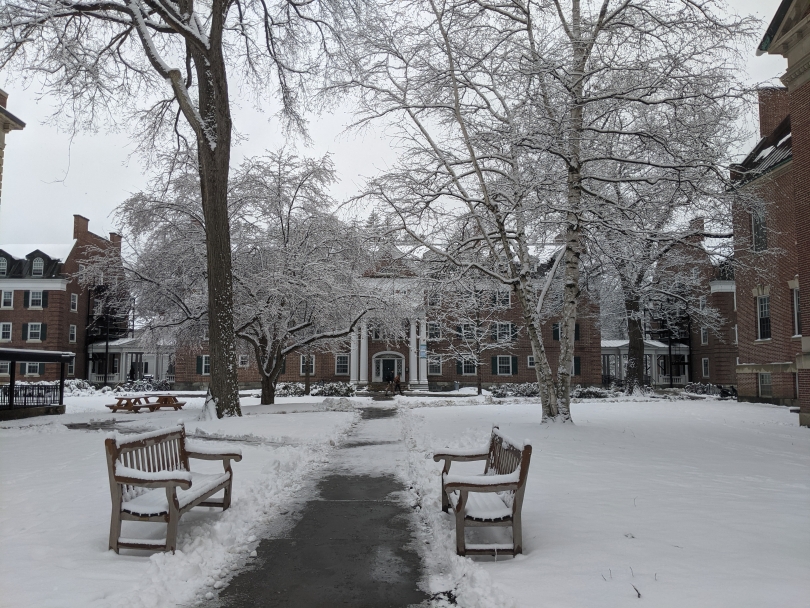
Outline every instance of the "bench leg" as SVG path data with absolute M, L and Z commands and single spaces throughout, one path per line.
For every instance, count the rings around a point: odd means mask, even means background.
M 170 486 L 166 488 L 169 509 L 167 525 L 166 542 L 165 550 L 170 551 L 174 554 L 176 548 L 177 534 L 180 517 L 179 505 L 177 501 L 175 486 Z
M 224 489 L 223 501 L 222 506 L 223 511 L 229 509 L 231 502 L 232 488 L 233 476 L 231 472 L 231 477 L 227 485 Z
M 513 536 L 513 547 L 514 555 L 522 554 L 522 524 L 520 512 L 513 514 L 512 532 Z
M 111 519 L 109 541 L 109 549 L 119 553 L 119 544 L 118 546 L 121 530 L 121 525 L 120 508 L 113 507 L 111 515 Z
M 442 488 L 441 492 L 442 500 L 442 512 L 448 513 L 450 509 L 450 502 L 446 491 L 444 486 L 444 482 L 442 479 Z
M 464 519 L 464 514 L 463 509 L 456 513 L 456 534 L 457 554 L 460 556 L 465 556 L 466 554 L 465 532 Z

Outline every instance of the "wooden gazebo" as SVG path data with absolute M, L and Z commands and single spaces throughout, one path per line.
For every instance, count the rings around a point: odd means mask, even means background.
M 5 348 L 0 348 L 0 361 L 9 361 L 9 384 L 5 386 L 0 386 L 0 419 L 8 419 L 21 418 L 45 414 L 59 414 L 64 413 L 64 394 L 65 366 L 75 358 L 75 353 L 52 351 Z M 43 385 L 32 385 L 20 386 L 16 384 L 16 372 L 18 362 L 33 363 L 60 363 L 60 379 L 58 387 Z

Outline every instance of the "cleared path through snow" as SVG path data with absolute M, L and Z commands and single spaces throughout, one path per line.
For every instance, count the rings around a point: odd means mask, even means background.
M 399 495 L 404 489 L 393 475 L 396 462 L 405 458 L 405 447 L 399 440 L 399 431 L 394 409 L 368 408 L 362 411 L 362 419 L 335 452 L 335 459 L 316 484 L 317 497 L 303 505 L 299 522 L 282 537 L 263 540 L 257 548 L 258 558 L 256 566 L 235 576 L 219 596 L 220 605 L 229 608 L 241 608 L 261 605 L 322 607 L 346 605 L 354 607 L 406 607 L 420 604 L 429 598 L 417 586 L 421 573 L 420 558 L 410 545 L 412 540 L 409 514 Z

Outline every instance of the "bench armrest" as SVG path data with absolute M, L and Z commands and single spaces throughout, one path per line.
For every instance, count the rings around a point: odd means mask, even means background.
M 242 460 L 241 450 L 237 448 L 233 448 L 225 449 L 202 445 L 197 443 L 193 443 L 186 440 L 185 445 L 186 453 L 189 458 L 208 460 L 224 460 L 228 459 L 238 462 Z
M 489 455 L 489 446 L 483 449 L 479 448 L 467 449 L 447 449 L 442 452 L 438 452 L 433 455 L 434 462 L 439 462 L 440 460 L 466 462 L 471 461 L 486 460 Z
M 114 479 L 118 483 L 132 485 L 142 487 L 153 488 L 173 486 L 181 487 L 181 489 L 189 489 L 192 484 L 190 472 L 181 470 L 148 472 L 139 470 L 124 466 L 119 462 L 116 463 Z
M 443 477 L 444 486 L 447 491 L 458 490 L 476 492 L 496 492 L 517 490 L 519 482 L 519 470 L 510 474 L 494 475 L 456 475 L 444 474 Z

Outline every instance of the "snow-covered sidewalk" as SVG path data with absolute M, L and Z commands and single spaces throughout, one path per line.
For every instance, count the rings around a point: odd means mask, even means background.
M 576 425 L 541 424 L 540 404 L 522 400 L 489 405 L 486 398 L 442 408 L 439 400 L 421 403 L 399 398 L 404 437 L 410 449 L 408 464 L 399 471 L 410 487 L 423 524 L 421 533 L 432 593 L 450 589 L 463 607 L 481 606 L 571 607 L 635 606 L 641 600 L 657 607 L 805 607 L 810 596 L 810 528 L 806 509 L 810 503 L 810 434 L 786 408 L 733 402 L 620 399 L 586 401 L 572 406 Z M 496 561 L 455 557 L 453 517 L 440 512 L 440 466 L 430 458 L 433 451 L 446 446 L 463 448 L 485 446 L 494 423 L 512 437 L 531 439 L 534 449 L 523 510 L 525 555 Z M 478 472 L 483 463 L 453 464 L 454 473 Z
M 318 467 L 326 463 L 333 448 L 358 415 L 352 412 L 323 411 L 322 398 L 292 399 L 275 406 L 247 405 L 252 401 L 243 399 L 244 417 L 198 422 L 203 399 L 192 398 L 182 411 L 111 415 L 103 406 L 110 396 L 68 398 L 66 415 L 2 423 L 0 430 L 0 582 L 3 606 L 72 607 L 155 607 L 188 604 L 203 598 L 219 581 L 248 560 L 260 533 L 272 520 L 283 517 L 294 494 Z M 243 462 L 234 463 L 234 493 L 231 510 L 195 509 L 181 519 L 177 554 L 148 553 L 122 550 L 121 556 L 107 549 L 110 514 L 110 497 L 103 441 L 110 431 L 69 430 L 64 424 L 115 420 L 137 429 L 160 428 L 184 421 L 188 433 L 229 440 L 210 445 L 238 446 L 243 452 Z M 124 536 L 159 538 L 165 534 L 165 524 L 124 522 Z M 221 470 L 219 462 L 193 461 L 192 468 L 203 472 Z

